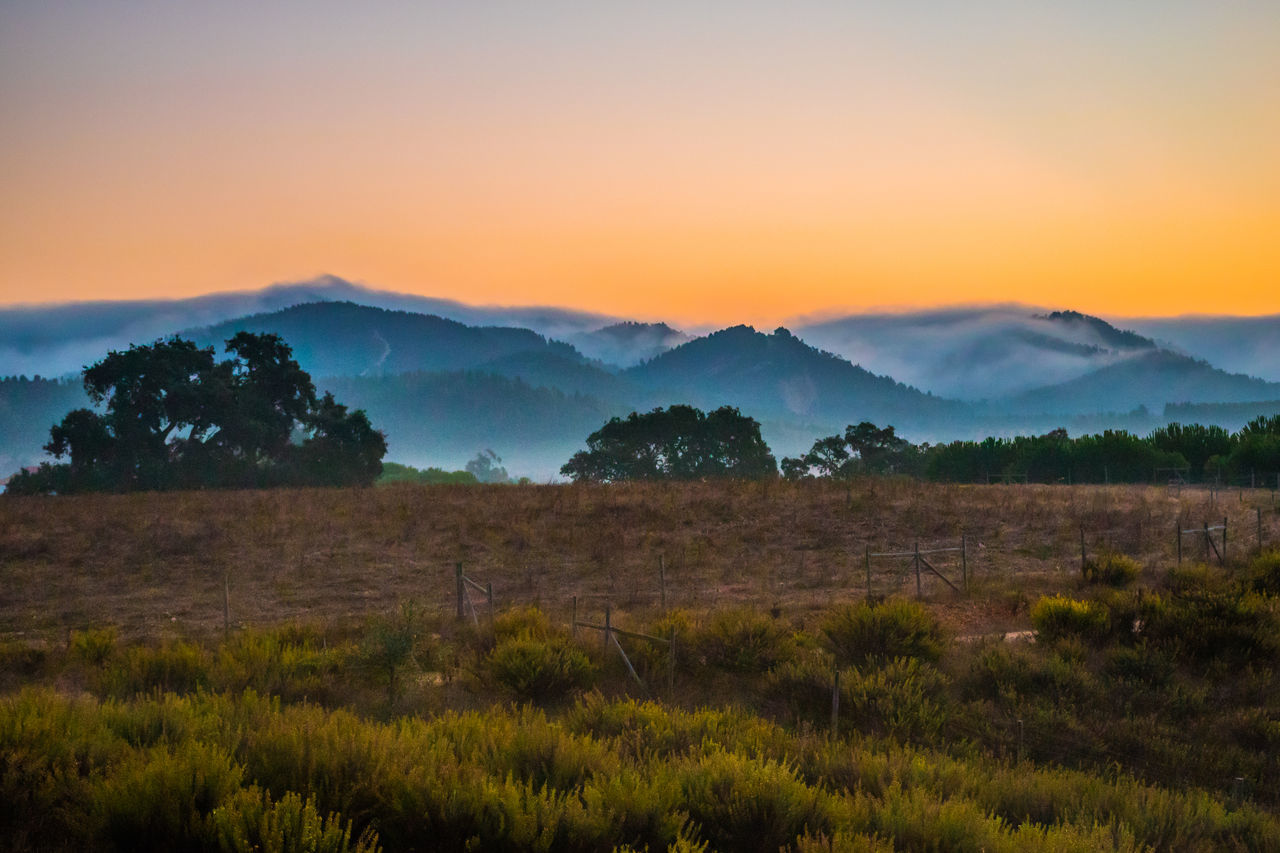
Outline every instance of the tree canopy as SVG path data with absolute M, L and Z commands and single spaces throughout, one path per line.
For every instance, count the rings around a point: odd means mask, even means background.
M 201 348 L 179 337 L 109 353 L 107 357 L 83 371 L 84 385 L 90 400 L 102 410 L 76 409 L 52 427 L 45 451 L 66 463 L 42 465 L 38 471 L 17 475 L 8 486 L 13 493 L 112 491 L 290 485 L 368 485 L 378 476 L 386 449 L 385 436 L 373 428 L 363 410 L 349 411 L 329 394 L 318 398 L 310 376 L 294 361 L 290 347 L 277 335 L 240 332 L 225 342 L 231 358 L 217 362 L 213 348 Z
M 870 422 L 864 421 L 856 425 L 848 425 L 843 435 L 833 435 L 816 440 L 808 453 L 801 457 L 782 459 L 782 471 L 790 479 L 798 479 L 810 476 L 845 479 L 860 473 L 913 473 L 921 449 L 895 434 L 894 426 L 878 427 Z
M 615 417 L 587 438 L 587 450 L 579 451 L 561 469 L 561 473 L 577 481 L 609 482 L 627 480 L 730 478 L 756 479 L 776 476 L 777 463 L 761 436 L 759 423 L 728 405 L 708 414 L 688 405 L 675 405 L 642 414 L 633 412 L 625 419 Z

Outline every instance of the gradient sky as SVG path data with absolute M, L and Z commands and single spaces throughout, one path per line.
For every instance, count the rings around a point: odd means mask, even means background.
M 1280 313 L 1280 6 L 1275 0 L 1011 2 L 608 2 L 217 3 L 7 1 L 0 16 L 0 303 L 195 295 L 332 273 L 377 287 L 484 303 L 553 304 L 685 322 L 762 322 L 820 310 L 1013 301 L 1113 314 Z

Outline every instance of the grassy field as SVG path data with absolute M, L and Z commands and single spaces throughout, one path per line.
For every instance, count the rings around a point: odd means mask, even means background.
M 468 575 L 493 586 L 499 606 L 535 603 L 567 620 L 572 596 L 596 612 L 606 604 L 644 616 L 659 605 L 659 558 L 665 562 L 668 605 L 702 609 L 737 603 L 801 612 L 839 599 L 865 597 L 865 550 L 880 553 L 967 544 L 973 595 L 962 599 L 926 572 L 921 588 L 958 632 L 979 633 L 1026 628 L 1025 598 L 1073 584 L 1079 575 L 1081 527 L 1090 554 L 1107 544 L 1153 567 L 1175 559 L 1175 530 L 1229 519 L 1229 548 L 1239 557 L 1256 545 L 1257 507 L 1263 507 L 1264 540 L 1280 543 L 1280 527 L 1269 491 L 1216 493 L 1140 487 L 959 486 L 870 479 L 851 486 L 805 483 L 584 486 L 476 486 L 123 495 L 0 500 L 0 561 L 5 577 L 0 603 L 0 636 L 61 642 L 69 630 L 115 625 L 125 637 L 193 636 L 222 630 L 225 583 L 234 626 L 262 626 L 359 618 L 409 599 L 436 613 L 454 608 L 454 565 L 461 560 Z M 873 593 L 915 595 L 910 558 L 874 558 Z M 961 577 L 957 552 L 929 558 L 958 586 Z M 1184 542 L 1187 559 L 1201 559 L 1204 544 L 1189 535 Z
M 0 848 L 19 850 L 498 850 L 1093 851 L 1280 850 L 1280 553 L 1256 548 L 1280 535 L 1271 492 L 1215 493 L 1127 487 L 949 486 L 871 479 L 856 483 L 417 487 L 0 500 Z M 873 558 L 873 602 L 866 602 L 866 554 L 956 547 L 964 536 L 970 585 L 959 593 L 926 572 L 918 601 L 910 557 Z M 454 619 L 454 563 L 495 590 L 495 618 Z M 614 625 L 674 642 L 622 638 L 639 683 L 598 631 L 568 625 L 574 595 L 582 617 L 597 623 L 609 605 Z M 1227 565 L 1205 564 L 1203 536 L 1186 535 L 1179 567 L 1175 534 L 1227 521 Z M 928 559 L 959 585 L 959 552 L 943 550 Z M 659 558 L 665 571 L 667 608 L 660 606 Z M 1090 569 L 1081 573 L 1081 529 Z M 232 619 L 224 637 L 224 588 Z

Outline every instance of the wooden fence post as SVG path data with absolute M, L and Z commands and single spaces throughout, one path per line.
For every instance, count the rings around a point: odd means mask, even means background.
M 463 571 L 463 564 L 459 561 L 455 566 L 456 590 L 456 618 L 460 620 L 465 619 L 464 602 L 465 592 L 464 588 Z
M 1260 554 L 1264 550 L 1264 546 L 1262 530 L 1262 514 L 1261 507 L 1256 507 L 1257 530 L 1258 550 Z
M 916 539 L 915 546 L 914 563 L 915 569 L 917 592 L 917 597 L 918 599 L 922 598 L 921 575 L 920 566 L 919 543 Z
M 661 609 L 664 614 L 667 612 L 667 602 L 665 578 L 665 566 L 664 555 L 659 554 L 660 601 Z
M 1222 552 L 1220 555 L 1220 564 L 1225 565 L 1227 555 L 1228 537 L 1228 519 L 1224 516 L 1223 523 L 1223 532 L 1222 536 L 1223 540 L 1223 545 Z
M 1082 524 L 1079 529 L 1080 541 L 1081 567 L 1082 578 L 1087 578 L 1087 556 L 1085 534 Z
M 840 673 L 838 666 L 834 669 L 831 710 L 831 739 L 835 741 L 838 737 L 839 706 L 840 694 Z
M 611 608 L 607 605 L 605 609 L 605 613 L 603 637 L 603 648 L 607 654 L 612 633 L 611 624 Z
M 488 599 L 488 613 L 491 632 L 494 630 L 494 615 L 495 609 L 493 591 L 493 587 L 491 582 L 486 582 L 486 592 Z
M 867 602 L 871 604 L 872 596 L 872 589 L 871 566 L 870 560 L 869 543 L 864 546 L 864 561 L 866 577 L 866 592 Z
M 962 533 L 961 555 L 962 567 L 962 584 L 963 588 L 967 593 L 968 589 L 967 554 L 967 537 Z

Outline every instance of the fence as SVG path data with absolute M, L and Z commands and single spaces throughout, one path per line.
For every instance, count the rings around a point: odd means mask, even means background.
M 962 536 L 960 547 L 935 547 L 922 550 L 918 540 L 911 551 L 898 551 L 872 552 L 869 545 L 864 546 L 864 563 L 866 583 L 866 596 L 869 601 L 875 598 L 873 590 L 872 563 L 873 558 L 908 558 L 908 561 L 896 575 L 896 585 L 900 586 L 904 577 L 914 570 L 916 593 L 917 598 L 923 598 L 922 570 L 941 580 L 953 591 L 958 593 L 968 588 L 968 557 L 967 538 Z M 933 564 L 929 557 L 940 554 L 954 554 L 959 554 L 960 566 L 960 586 L 958 586 Z
M 676 658 L 676 645 L 674 629 L 669 638 L 663 638 L 648 634 L 620 629 L 612 624 L 612 610 L 610 606 L 605 607 L 603 625 L 578 620 L 578 596 L 573 596 L 572 603 L 571 632 L 576 639 L 578 627 L 601 631 L 604 651 L 607 655 L 611 646 L 619 654 L 631 676 L 648 695 L 649 688 L 636 670 L 620 641 L 619 636 L 645 640 L 668 646 L 668 688 L 674 690 Z
M 1183 529 L 1180 522 L 1176 528 L 1176 539 L 1177 561 L 1180 566 L 1183 559 L 1183 538 L 1189 535 L 1202 537 L 1203 547 L 1203 554 L 1205 562 L 1209 562 L 1211 554 L 1216 557 L 1220 565 L 1225 565 L 1227 553 L 1228 519 L 1224 518 L 1221 525 L 1210 526 L 1206 521 L 1201 528 Z M 1262 538 L 1260 521 L 1261 515 L 1259 510 L 1259 542 L 1260 548 Z
M 465 619 L 468 608 L 475 627 L 479 628 L 479 617 L 470 593 L 472 589 L 486 596 L 489 623 L 492 628 L 494 613 L 494 600 L 492 582 L 482 585 L 464 574 L 463 569 L 463 563 L 455 563 L 456 597 L 456 617 L 460 620 Z

